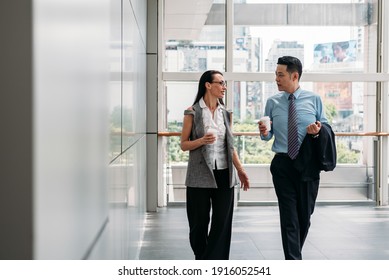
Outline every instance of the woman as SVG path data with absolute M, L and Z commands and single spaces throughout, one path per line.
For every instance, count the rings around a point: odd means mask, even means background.
M 234 205 L 234 186 L 238 184 L 234 168 L 236 168 L 242 187 L 245 191 L 249 188 L 249 180 L 240 162 L 233 145 L 233 138 L 230 128 L 231 119 L 229 114 L 224 107 L 223 99 L 226 89 L 226 85 L 222 73 L 214 70 L 210 70 L 203 73 L 199 81 L 198 90 L 193 106 L 185 110 L 181 140 L 181 147 L 183 151 L 190 151 L 186 179 L 187 192 L 186 197 L 187 213 L 190 230 L 190 243 L 196 259 L 229 259 L 231 237 L 233 209 Z M 212 213 L 211 227 L 208 232 L 211 207 Z

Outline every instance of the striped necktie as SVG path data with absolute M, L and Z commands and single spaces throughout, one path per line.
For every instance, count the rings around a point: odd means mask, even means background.
M 289 99 L 289 103 L 288 122 L 288 154 L 291 159 L 295 159 L 297 156 L 299 149 L 298 135 L 297 120 L 297 115 L 295 103 L 295 96 L 291 93 L 288 99 Z

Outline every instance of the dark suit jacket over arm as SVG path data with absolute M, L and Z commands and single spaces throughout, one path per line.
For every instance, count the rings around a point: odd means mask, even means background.
M 330 125 L 326 123 L 322 123 L 322 126 L 319 133 L 319 137 L 315 138 L 307 134 L 304 139 L 302 144 L 298 155 L 294 163 L 295 168 L 302 174 L 302 181 L 308 181 L 315 180 L 320 178 L 320 171 L 332 171 L 336 167 L 337 155 L 336 150 L 335 135 Z

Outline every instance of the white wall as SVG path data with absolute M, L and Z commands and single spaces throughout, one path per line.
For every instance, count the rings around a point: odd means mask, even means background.
M 0 226 L 0 259 L 134 259 L 138 257 L 146 205 L 146 40 L 147 2 L 142 0 L 36 0 L 32 1 L 2 1 L 0 9 L 2 41 L 7 42 L 1 52 L 5 57 L 2 76 L 7 82 L 1 84 L 2 97 L 0 104 L 2 127 L 8 132 L 0 146 L 2 157 L 1 164 L 6 166 L 0 177 L 0 203 L 1 207 Z M 115 106 L 119 112 L 119 123 L 113 128 L 112 113 Z
M 107 195 L 108 115 L 107 105 L 108 81 L 108 72 L 109 4 L 108 0 L 96 2 L 92 0 L 74 1 L 64 0 L 60 1 L 36 0 L 33 5 L 33 66 L 34 89 L 33 94 L 33 126 L 34 136 L 33 141 L 34 203 L 34 259 L 76 259 L 87 258 L 108 218 Z
M 146 37 L 147 1 L 141 0 L 111 0 L 110 65 L 109 102 L 110 118 L 115 109 L 120 108 L 122 113 L 121 132 L 111 128 L 110 137 L 110 159 L 108 178 L 109 223 L 108 238 L 110 246 L 110 251 L 113 259 L 138 259 L 140 247 L 144 227 L 143 227 L 146 210 L 146 186 L 147 182 L 146 175 L 146 103 Z M 114 127 L 111 122 L 110 127 Z

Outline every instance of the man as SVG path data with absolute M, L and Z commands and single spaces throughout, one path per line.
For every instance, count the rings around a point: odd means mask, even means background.
M 314 208 L 319 186 L 319 176 L 320 170 L 325 170 L 320 163 L 320 149 L 323 154 L 319 138 L 326 139 L 325 145 L 330 142 L 329 149 L 325 149 L 326 156 L 330 155 L 331 163 L 327 170 L 332 170 L 336 161 L 333 132 L 327 123 L 321 98 L 314 93 L 301 89 L 299 83 L 302 73 L 302 65 L 299 59 L 289 56 L 283 56 L 278 59 L 276 71 L 276 82 L 280 93 L 271 96 L 267 101 L 265 109 L 265 116 L 269 116 L 271 121 L 271 128 L 269 132 L 264 123 L 259 122 L 259 127 L 261 139 L 267 141 L 275 137 L 272 149 L 275 153 L 270 168 L 278 201 L 280 218 L 282 241 L 285 259 L 289 260 L 296 259 L 302 259 L 301 251 L 310 225 L 310 218 Z M 301 145 L 304 141 L 304 153 Z M 310 156 L 313 152 L 315 154 L 314 158 Z

